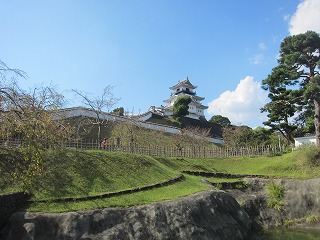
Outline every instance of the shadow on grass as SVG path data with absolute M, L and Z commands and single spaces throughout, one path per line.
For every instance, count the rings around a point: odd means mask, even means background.
M 164 168 L 163 165 L 152 157 L 128 154 L 124 153 L 113 153 L 100 150 L 92 151 L 73 150 L 68 149 L 64 150 L 48 150 L 45 155 L 42 162 L 42 171 L 35 172 L 29 190 L 33 195 L 32 200 L 39 200 L 70 197 L 83 197 L 103 194 L 109 192 L 115 192 L 121 190 L 139 187 L 165 181 L 177 175 L 177 171 L 171 168 Z M 4 161 L 4 158 L 0 160 L 1 180 L 10 172 L 6 163 L 9 161 Z M 13 183 L 6 179 L 4 192 L 8 192 L 8 187 Z M 5 183 L 0 180 L 0 185 Z M 15 168 L 14 164 L 9 168 Z M 178 160 L 180 163 L 185 160 Z M 17 190 L 22 190 L 20 181 L 20 189 Z M 11 158 L 16 158 L 16 155 Z
M 94 184 L 97 179 L 105 185 L 108 185 L 110 182 L 104 170 L 100 167 L 102 163 L 101 157 L 90 155 L 88 153 L 81 151 L 59 150 L 61 151 L 56 151 L 49 155 L 44 166 L 44 176 L 38 179 L 36 185 L 41 186 L 41 189 L 37 189 L 36 198 L 56 197 L 79 196 L 88 196 L 94 188 Z M 99 190 L 103 192 L 103 189 Z

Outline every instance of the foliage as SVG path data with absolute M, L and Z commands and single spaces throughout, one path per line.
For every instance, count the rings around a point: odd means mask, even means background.
M 236 184 L 235 189 L 244 190 L 242 189 L 247 189 L 249 186 L 250 185 L 246 182 L 241 182 L 243 183 Z
M 315 132 L 315 128 L 313 116 L 313 109 L 314 107 L 310 104 L 304 108 L 304 111 L 299 114 L 295 119 L 294 124 L 295 126 L 296 124 L 297 128 L 295 132 L 295 137 L 299 137 L 304 136 L 307 134 L 314 134 Z
M 189 104 L 191 103 L 191 98 L 188 96 L 179 96 L 175 101 L 173 107 L 173 116 L 177 119 L 179 119 L 184 116 L 188 115 Z
M 294 129 L 298 128 L 289 122 L 289 118 L 299 114 L 296 121 L 303 121 L 299 129 L 303 129 L 303 125 L 308 124 L 304 121 L 312 117 L 314 121 L 314 129 L 318 140 L 320 136 L 320 83 L 319 69 L 320 57 L 320 37 L 318 33 L 311 31 L 305 33 L 286 37 L 282 42 L 280 46 L 280 52 L 279 65 L 274 68 L 268 78 L 263 81 L 263 88 L 270 91 L 269 97 L 271 101 L 261 109 L 268 112 L 269 119 L 265 124 L 272 127 L 272 129 L 279 131 L 285 136 L 288 141 L 293 142 Z
M 304 151 L 305 153 L 305 158 L 306 164 L 310 167 L 320 167 L 320 149 L 313 145 L 311 146 L 306 146 Z
M 119 107 L 114 109 L 111 111 L 111 115 L 112 114 L 119 116 L 124 116 L 124 108 L 123 107 Z
M 180 127 L 182 127 L 182 123 L 180 118 L 175 118 L 175 116 L 171 115 L 173 116 L 168 116 L 164 118 L 166 124 L 167 122 L 169 126 L 178 127 L 182 128 Z M 164 125 L 166 125 L 165 123 Z
M 252 146 L 250 147 L 261 146 L 265 146 L 270 145 L 277 146 L 281 145 L 282 150 L 287 146 L 284 140 L 284 137 L 279 136 L 277 133 L 273 132 L 269 129 L 261 127 L 258 127 L 254 129 L 246 126 L 239 126 L 231 125 L 223 129 L 223 138 L 226 146 L 238 148 L 239 147 L 245 147 Z
M 230 126 L 231 124 L 230 120 L 226 117 L 219 115 L 215 115 L 211 117 L 209 121 L 210 122 L 218 124 L 222 127 L 224 128 Z
M 271 132 L 267 129 L 262 128 L 252 129 L 250 127 L 244 126 L 240 126 L 230 125 L 230 126 L 223 129 L 223 137 L 225 142 L 227 146 L 235 147 L 252 146 L 259 146 L 263 145 L 263 146 L 271 144 L 270 143 L 270 138 Z
M 277 142 L 274 142 L 273 137 L 274 137 L 271 130 L 263 127 L 258 127 L 254 129 L 253 129 L 251 133 L 251 135 L 250 142 L 251 146 L 260 146 L 273 145 L 277 145 Z
M 320 216 L 318 215 L 310 215 L 312 216 L 308 216 L 306 219 L 306 223 L 310 224 L 311 223 L 319 223 L 320 221 Z
M 272 182 L 272 183 L 266 185 L 267 192 L 268 196 L 267 202 L 268 206 L 269 207 L 273 208 L 279 211 L 281 210 L 284 203 L 283 201 L 284 195 L 284 187 L 281 185 L 276 184 Z
M 284 83 L 279 83 L 279 79 L 285 79 L 289 77 L 291 78 L 298 77 L 292 75 L 290 71 L 281 65 L 274 68 L 271 75 L 269 75 L 267 79 L 263 80 L 263 88 L 270 91 L 269 95 L 268 95 L 271 101 L 261 108 L 261 112 L 267 112 L 268 120 L 262 123 L 265 125 L 270 127 L 273 131 L 277 131 L 281 133 L 289 143 L 294 143 L 294 131 L 297 127 L 288 121 L 289 119 L 294 116 L 295 112 L 298 110 L 297 105 L 296 91 L 290 90 L 292 89 L 287 89 L 285 84 L 291 84 L 286 82 Z
M 14 138 L 18 138 L 22 141 L 20 142 L 21 152 L 15 157 L 10 158 L 15 164 L 13 170 L 12 175 L 16 181 L 22 181 L 25 191 L 33 182 L 35 175 L 42 172 L 43 160 L 47 148 L 53 149 L 62 147 L 65 140 L 72 136 L 73 131 L 72 127 L 65 122 L 59 115 L 57 110 L 59 110 L 63 103 L 63 96 L 52 87 L 36 87 L 28 92 L 21 89 L 15 81 L 9 82 L 2 81 L 0 93 L 0 138 L 5 140 Z M 21 72 L 17 70 L 13 70 L 16 75 L 21 76 Z M 2 75 L 4 80 L 7 75 Z
M 47 148 L 55 149 L 63 146 L 64 141 L 72 137 L 73 128 L 63 120 L 61 119 L 56 111 L 61 105 L 63 97 L 52 88 L 48 87 L 40 88 L 35 88 L 32 92 L 28 93 L 19 90 L 17 86 L 11 86 L 10 89 L 11 98 L 3 98 L 2 106 L 2 110 L 0 117 L 0 138 L 5 139 L 19 138 L 21 141 L 20 145 L 21 149 L 19 157 L 13 158 L 16 164 L 16 167 L 13 172 L 17 180 L 22 179 L 27 189 L 32 182 L 33 176 L 38 172 L 42 172 L 43 158 Z
M 318 215 L 312 215 L 305 217 L 301 218 L 287 219 L 285 221 L 285 227 L 289 227 L 293 225 L 306 223 L 309 224 L 319 223 L 320 221 L 320 216 Z

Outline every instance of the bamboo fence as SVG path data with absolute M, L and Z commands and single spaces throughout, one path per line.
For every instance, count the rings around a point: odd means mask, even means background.
M 96 140 L 87 141 L 79 140 L 74 140 L 63 143 L 63 147 L 71 149 L 99 149 L 107 151 L 116 152 L 126 152 L 135 154 L 139 154 L 152 156 L 169 157 L 194 158 L 219 158 L 242 157 L 252 157 L 257 156 L 272 155 L 276 154 L 280 152 L 279 146 L 273 146 L 269 145 L 265 146 L 245 147 L 227 147 L 223 146 L 219 147 L 215 146 L 210 147 L 206 146 L 187 146 L 178 148 L 177 146 L 168 146 L 150 145 L 128 144 L 127 145 L 121 144 L 114 144 L 114 142 L 110 142 L 106 144 L 105 148 L 100 148 L 100 142 Z M 0 146 L 7 147 L 15 148 L 23 146 L 21 139 L 17 139 L 3 140 L 0 139 Z

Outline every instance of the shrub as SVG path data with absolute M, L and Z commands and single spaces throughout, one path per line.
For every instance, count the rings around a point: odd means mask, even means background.
M 306 218 L 306 223 L 310 224 L 311 223 L 319 223 L 320 219 L 320 216 L 318 215 L 312 215 Z
M 309 146 L 304 149 L 305 153 L 306 162 L 308 166 L 313 167 L 320 167 L 320 148 L 317 147 L 313 145 L 311 146 Z
M 215 185 L 215 189 L 216 188 L 220 190 L 222 189 L 222 183 L 216 183 Z
M 266 186 L 267 190 L 268 197 L 267 202 L 268 207 L 274 208 L 275 209 L 279 211 L 281 210 L 284 203 L 283 201 L 284 195 L 284 187 L 280 185 L 276 184 L 272 182 Z
M 247 182 L 243 182 L 235 185 L 235 189 L 242 190 L 248 188 L 248 183 Z

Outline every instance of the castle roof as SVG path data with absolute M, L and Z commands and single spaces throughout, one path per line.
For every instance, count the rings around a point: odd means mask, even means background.
M 182 86 L 185 86 L 191 89 L 194 89 L 198 87 L 196 86 L 195 86 L 192 84 L 191 83 L 188 78 L 187 76 L 187 79 L 183 80 L 181 80 L 175 85 L 169 88 L 172 90 L 174 90 Z

